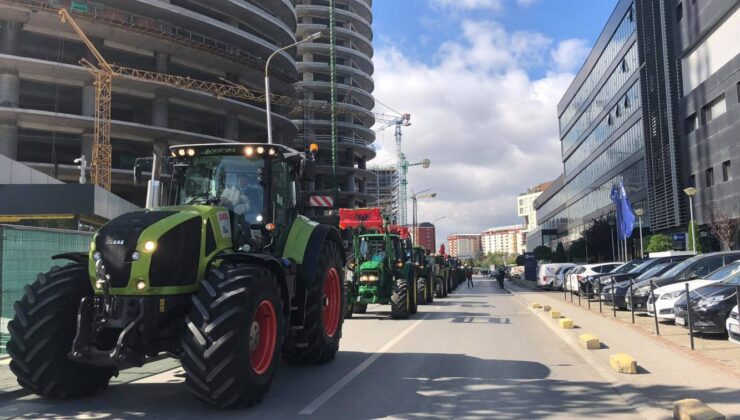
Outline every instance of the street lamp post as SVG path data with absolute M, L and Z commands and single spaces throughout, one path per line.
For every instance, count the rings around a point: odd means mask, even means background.
M 693 209 L 693 203 L 692 198 L 697 192 L 696 188 L 692 187 L 688 187 L 684 189 L 685 194 L 689 197 L 690 217 L 690 227 L 691 231 L 690 232 L 692 239 L 692 249 L 695 254 L 696 252 L 696 244 L 694 220 Z
M 635 210 L 635 213 L 638 217 L 639 226 L 640 242 L 640 249 L 641 251 L 640 258 L 644 258 L 643 236 L 642 225 L 642 217 L 644 214 L 644 210 L 640 208 L 639 208 Z
M 269 70 L 269 66 L 270 62 L 274 56 L 283 51 L 302 43 L 316 40 L 322 36 L 322 32 L 316 32 L 294 43 L 281 48 L 273 52 L 268 58 L 265 64 L 265 90 L 266 112 L 267 116 L 266 119 L 268 138 L 268 144 L 273 144 L 272 135 L 272 129 L 270 95 Z
M 418 239 L 417 216 L 417 198 L 432 198 L 436 197 L 437 193 L 431 193 L 421 194 L 432 189 L 427 189 L 417 193 L 412 193 L 412 223 L 413 241 L 414 245 L 418 245 Z

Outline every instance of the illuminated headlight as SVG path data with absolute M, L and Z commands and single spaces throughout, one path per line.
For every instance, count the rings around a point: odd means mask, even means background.
M 103 282 L 99 280 L 97 281 L 96 281 L 94 285 L 96 290 L 101 290 L 103 286 Z
M 148 241 L 144 243 L 143 250 L 146 252 L 153 252 L 155 251 L 157 247 L 157 243 L 154 241 Z
M 185 156 L 186 150 L 184 149 L 179 149 L 178 151 L 178 155 L 181 156 Z
M 268 152 L 269 155 L 271 156 L 275 155 L 276 152 L 274 148 L 270 148 Z
M 367 281 L 370 282 L 374 282 L 378 281 L 379 277 L 376 275 L 368 275 L 367 277 Z
M 143 280 L 139 280 L 136 282 L 136 286 L 137 290 L 141 291 L 145 289 L 146 287 L 146 282 Z
M 256 217 L 256 221 L 258 222 L 262 222 L 263 220 L 263 216 L 260 214 L 259 213 Z
M 102 256 L 100 252 L 97 251 L 93 253 L 93 260 L 97 262 L 99 260 L 103 257 Z
M 250 157 L 254 154 L 254 149 L 251 147 L 248 146 L 244 148 L 244 152 L 245 156 Z
M 365 282 L 369 280 L 369 276 L 367 275 L 363 275 L 359 277 L 360 281 Z
M 195 150 L 191 148 L 190 148 L 188 149 L 187 150 L 187 155 L 191 157 L 195 155 Z
M 141 255 L 138 251 L 134 251 L 131 256 L 131 259 L 134 261 L 138 261 L 140 259 Z
M 261 145 L 259 148 L 258 146 L 256 150 L 258 154 L 263 154 L 265 150 L 263 146 L 262 148 Z

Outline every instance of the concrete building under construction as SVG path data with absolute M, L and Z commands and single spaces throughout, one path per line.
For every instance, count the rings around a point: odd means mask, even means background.
M 400 183 L 398 171 L 395 166 L 385 166 L 381 167 L 374 167 L 370 169 L 374 176 L 367 185 L 367 191 L 373 198 L 368 205 L 381 208 L 384 214 L 390 218 L 391 223 L 399 223 L 400 207 L 399 199 L 400 189 Z
M 92 76 L 78 63 L 82 57 L 95 64 L 96 60 L 70 27 L 60 21 L 58 8 L 66 8 L 108 62 L 121 66 L 215 82 L 232 82 L 263 92 L 265 60 L 271 53 L 319 30 L 328 35 L 329 12 L 328 1 L 251 0 L 202 2 L 190 0 L 110 0 L 86 1 L 0 0 L 0 153 L 17 165 L 66 183 L 77 183 L 80 173 L 74 160 L 83 154 L 91 162 L 96 94 Z M 111 139 L 112 149 L 112 195 L 143 206 L 146 189 L 133 185 L 131 171 L 135 158 L 163 152 L 173 144 L 243 141 L 266 142 L 265 104 L 219 97 L 181 87 L 164 85 L 121 76 L 113 78 Z M 340 102 L 336 179 L 340 195 L 339 206 L 363 204 L 371 197 L 365 193 L 369 172 L 365 170 L 365 161 L 374 157 L 372 123 L 372 18 L 370 0 L 336 0 L 337 96 Z M 277 54 L 270 64 L 271 92 L 309 101 L 329 101 L 329 36 Z M 326 190 L 335 184 L 332 177 L 329 112 L 307 111 L 301 107 L 272 104 L 273 140 L 303 150 L 304 143 L 319 142 L 321 167 L 315 189 Z M 17 185 L 32 195 L 31 187 Z

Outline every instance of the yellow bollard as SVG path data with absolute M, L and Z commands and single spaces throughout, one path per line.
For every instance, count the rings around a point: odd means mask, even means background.
M 559 320 L 559 324 L 560 328 L 565 329 L 571 329 L 574 327 L 574 323 L 573 320 L 567 318 L 563 318 Z
M 600 342 L 598 337 L 593 334 L 589 333 L 579 335 L 579 341 L 582 346 L 587 349 L 600 349 Z
M 637 364 L 636 360 L 629 355 L 625 353 L 618 353 L 610 356 L 609 359 L 610 366 L 616 371 L 620 373 L 633 374 L 637 374 Z
M 554 310 L 550 310 L 550 317 L 553 319 L 560 319 L 561 317 L 560 311 Z

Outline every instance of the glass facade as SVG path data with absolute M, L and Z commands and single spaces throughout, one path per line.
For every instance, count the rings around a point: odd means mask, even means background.
M 594 99 L 578 118 L 572 127 L 563 138 L 562 143 L 562 151 L 565 156 L 572 148 L 576 146 L 589 127 L 597 118 L 608 104 L 613 100 L 616 94 L 624 85 L 631 76 L 636 72 L 639 65 L 638 63 L 637 44 L 633 45 L 621 61 Z M 633 103 L 625 102 L 629 99 L 623 99 L 615 108 L 621 107 L 634 110 L 635 108 Z
M 604 50 L 579 90 L 561 115 L 559 120 L 561 135 L 567 127 L 568 124 L 586 102 L 590 95 L 599 84 L 600 80 L 616 57 L 629 38 L 635 31 L 636 27 L 633 6 L 631 6 L 607 44 Z

